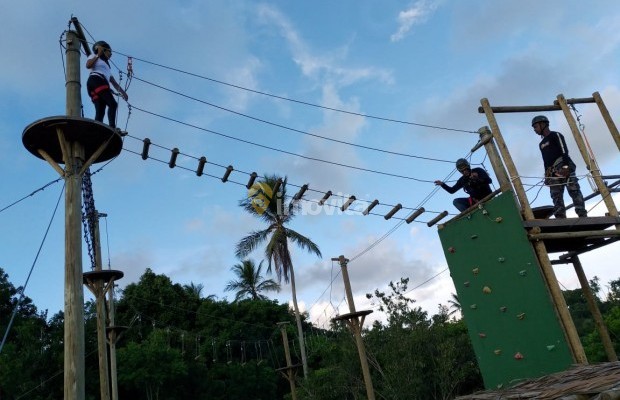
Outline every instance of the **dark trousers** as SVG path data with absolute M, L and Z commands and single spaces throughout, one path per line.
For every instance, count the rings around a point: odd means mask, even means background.
M 115 120 L 118 105 L 110 89 L 109 84 L 105 78 L 97 75 L 91 74 L 87 81 L 87 89 L 90 97 L 94 104 L 96 113 L 95 120 L 102 122 L 107 107 L 108 120 L 110 127 L 115 128 L 116 126 Z
M 465 211 L 466 210 L 472 206 L 475 202 L 471 197 L 469 198 L 455 198 L 453 201 L 453 205 L 461 212 Z

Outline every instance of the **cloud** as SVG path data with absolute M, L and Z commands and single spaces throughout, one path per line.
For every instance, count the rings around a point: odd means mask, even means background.
M 439 6 L 441 2 L 434 0 L 419 0 L 406 10 L 399 12 L 397 19 L 399 26 L 397 32 L 391 35 L 390 39 L 393 43 L 399 41 L 405 38 L 414 25 L 425 23 Z

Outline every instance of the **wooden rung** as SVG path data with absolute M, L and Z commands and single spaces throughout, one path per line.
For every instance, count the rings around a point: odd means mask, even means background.
M 227 182 L 228 179 L 230 175 L 234 169 L 232 165 L 229 165 L 226 169 L 226 170 L 223 177 L 221 178 L 222 182 Z
M 368 215 L 373 208 L 380 203 L 379 202 L 376 198 L 366 209 L 366 210 L 363 211 L 363 215 Z
M 151 144 L 151 142 L 149 138 L 145 138 L 143 141 L 143 148 L 141 156 L 143 160 L 146 160 L 148 157 L 149 148 Z
M 173 168 L 177 165 L 176 164 L 177 157 L 179 153 L 180 152 L 178 148 L 173 148 L 172 151 L 169 163 L 169 167 L 172 168 Z
M 348 200 L 341 206 L 341 211 L 345 211 L 356 199 L 357 198 L 353 195 L 351 196 L 350 196 Z
M 250 175 L 250 177 L 247 184 L 246 183 L 246 188 L 249 189 L 251 188 L 254 183 L 254 182 L 257 177 L 257 173 L 256 172 L 252 172 Z
M 327 192 L 326 192 L 322 199 L 319 201 L 319 205 L 323 205 L 328 198 L 332 195 L 332 191 L 330 190 Z
M 204 169 L 205 165 L 207 161 L 205 156 L 202 156 L 199 160 L 198 166 L 196 172 L 197 176 L 202 176 Z
M 402 209 L 402 206 L 399 202 L 391 211 L 387 213 L 384 217 L 385 220 L 388 220 L 393 216 L 401 209 Z
M 426 211 L 424 207 L 420 207 L 419 209 L 415 211 L 406 219 L 406 223 L 409 224 L 412 222 L 419 216 Z
M 430 227 L 432 226 L 448 215 L 448 212 L 446 211 L 441 212 L 439 215 L 428 222 L 427 221 L 427 226 Z

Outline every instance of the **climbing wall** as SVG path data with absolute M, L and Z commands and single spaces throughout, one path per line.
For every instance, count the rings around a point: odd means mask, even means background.
M 510 386 L 525 378 L 532 378 L 567 369 L 573 361 L 571 353 L 547 289 L 533 248 L 526 235 L 512 192 L 506 192 L 486 203 L 468 216 L 456 221 L 451 221 L 439 228 L 439 234 L 469 333 L 487 389 L 494 389 Z

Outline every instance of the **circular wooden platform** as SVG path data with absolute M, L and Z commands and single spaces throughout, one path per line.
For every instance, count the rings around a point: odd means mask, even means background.
M 56 162 L 60 164 L 64 163 L 62 152 L 56 129 L 59 127 L 63 130 L 66 140 L 80 142 L 84 148 L 86 161 L 99 149 L 102 144 L 108 142 L 107 146 L 94 162 L 95 163 L 107 161 L 119 155 L 122 149 L 123 142 L 119 132 L 107 125 L 97 121 L 80 117 L 60 116 L 52 116 L 35 121 L 25 128 L 22 137 L 22 141 L 27 150 L 38 158 L 44 158 L 39 154 L 38 149 L 44 150 Z
M 124 275 L 123 271 L 115 270 L 102 270 L 98 271 L 89 271 L 83 273 L 83 283 L 85 284 L 89 281 L 99 281 L 110 282 L 112 279 L 117 280 L 121 279 Z
M 106 332 L 108 335 L 113 334 L 117 337 L 121 335 L 124 332 L 130 328 L 127 326 L 109 326 L 107 327 L 106 328 Z

